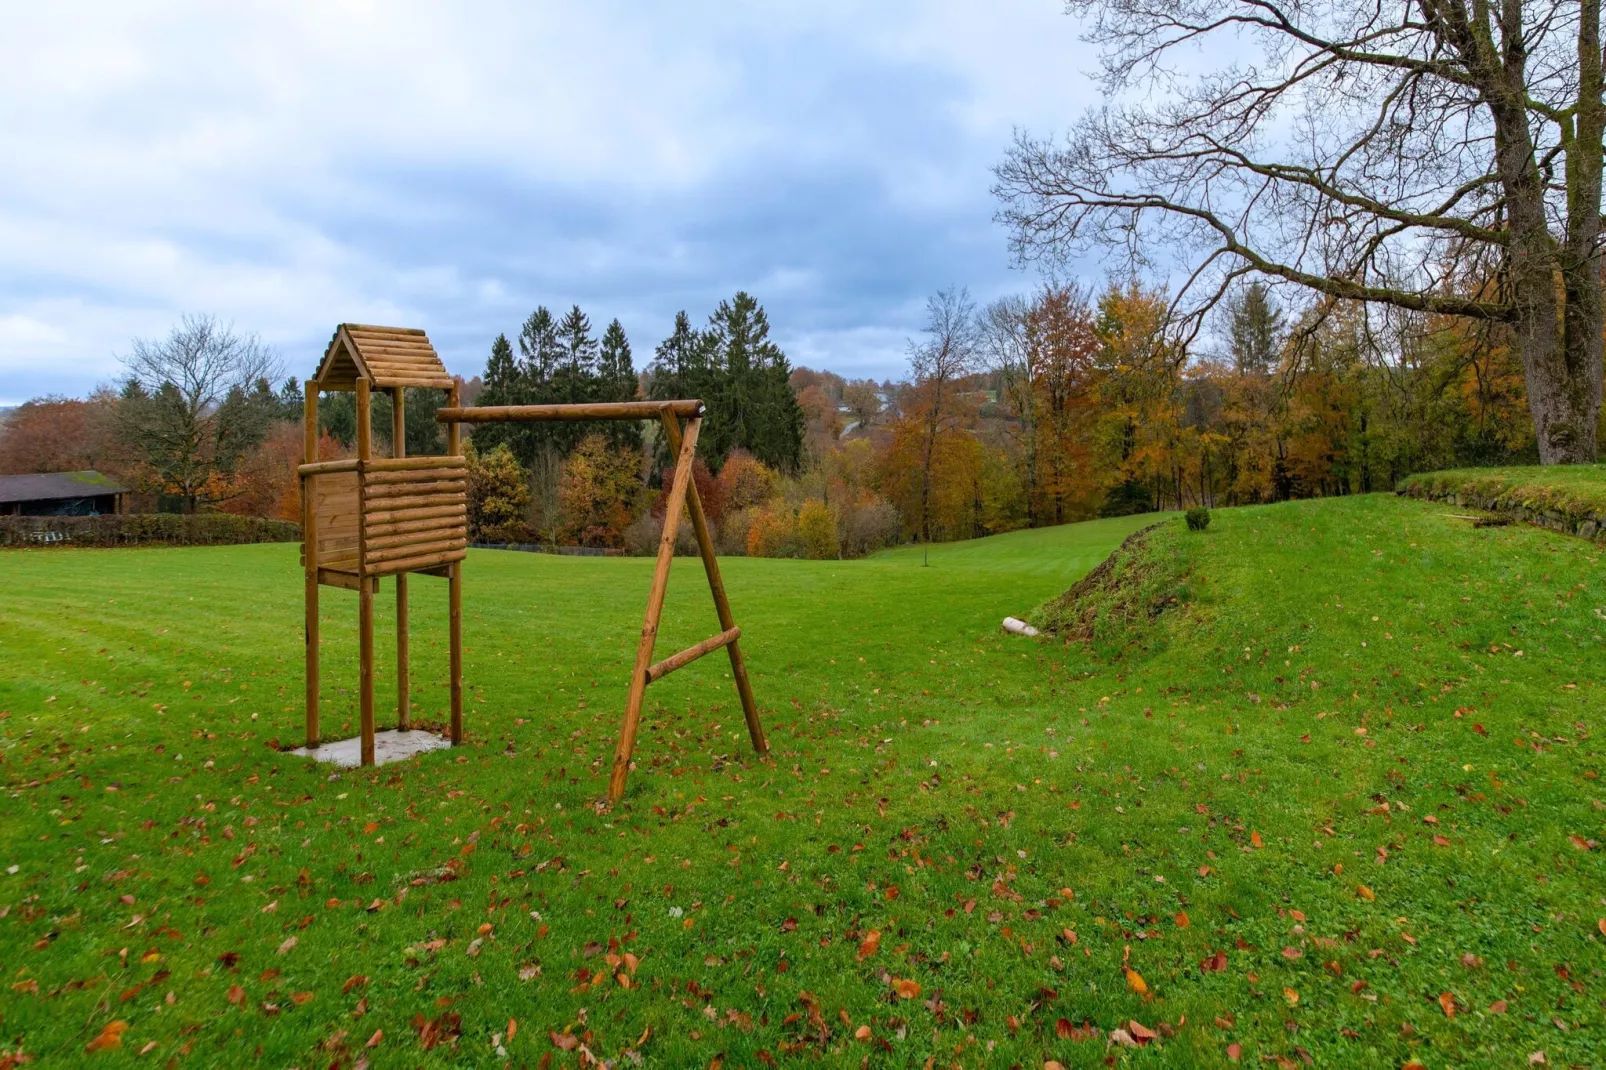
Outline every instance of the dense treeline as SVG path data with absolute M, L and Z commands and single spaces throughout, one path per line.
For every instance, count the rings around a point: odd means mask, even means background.
M 1446 467 L 1533 462 L 1537 455 L 1520 362 L 1502 331 L 1439 315 L 1375 317 L 1362 305 L 1327 302 L 1303 309 L 1281 309 L 1264 286 L 1250 282 L 1229 293 L 1208 338 L 1180 338 L 1162 290 L 1132 281 L 1098 291 L 1052 282 L 978 308 L 962 289 L 933 296 L 924 330 L 909 346 L 909 376 L 901 381 L 848 380 L 831 372 L 791 368 L 758 301 L 743 292 L 721 303 L 701 329 L 682 311 L 642 372 L 617 319 L 597 337 L 578 306 L 559 319 L 538 307 L 515 336 L 494 339 L 483 374 L 462 385 L 466 404 L 521 404 L 700 396 L 709 406 L 694 475 L 722 553 L 812 557 L 854 556 L 898 541 L 959 539 L 1104 515 L 1384 490 L 1409 473 Z M 154 370 L 83 400 L 40 398 L 15 411 L 0 431 L 0 472 L 100 469 L 137 487 L 136 507 L 298 519 L 301 388 L 292 378 L 275 391 L 266 377 L 216 376 L 211 388 L 184 388 L 184 359 L 167 384 Z M 667 450 L 652 423 L 481 425 L 472 434 L 471 524 L 484 541 L 597 546 L 651 553 L 661 532 Z M 349 456 L 356 427 L 351 394 L 332 394 L 320 408 L 320 458 Z M 414 389 L 407 408 L 407 452 L 439 453 L 445 441 L 432 415 L 444 394 Z M 163 343 L 181 356 L 217 334 L 216 324 L 195 320 Z M 390 399 L 378 394 L 373 422 L 379 450 L 389 450 Z M 252 356 L 249 371 L 270 369 L 253 340 L 224 336 L 225 349 Z

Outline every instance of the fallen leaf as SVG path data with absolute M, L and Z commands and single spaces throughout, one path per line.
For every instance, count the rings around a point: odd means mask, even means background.
M 245 993 L 243 988 L 239 984 L 234 984 L 228 989 L 226 998 L 228 1002 L 234 1005 L 243 1007 L 245 1000 Z
M 1234 1042 L 1228 1045 L 1226 1049 L 1226 1053 L 1229 1060 L 1236 1063 L 1240 1060 L 1242 1049 L 1239 1043 Z
M 128 1022 L 120 1020 L 114 1020 L 103 1027 L 102 1031 L 87 1044 L 86 1051 L 90 1052 L 120 1049 L 122 1045 L 122 1034 L 128 1029 Z
M 1497 1000 L 1489 1006 L 1490 1013 L 1499 1015 L 1506 1013 L 1508 1006 L 1507 1001 L 1503 1000 Z
M 552 1044 L 561 1051 L 572 1051 L 579 1045 L 579 1038 L 569 1034 L 552 1031 L 549 1035 Z
M 1455 1015 L 1455 998 L 1452 993 L 1447 991 L 1440 994 L 1437 1001 L 1447 1018 L 1453 1019 Z
M 365 1045 L 366 1048 L 371 1049 L 378 1047 L 382 1042 L 384 1034 L 382 1029 L 377 1029 L 370 1037 Z
M 871 1038 L 872 1032 L 871 1028 L 867 1025 L 861 1025 L 855 1031 L 854 1037 L 861 1042 L 867 1041 Z
M 902 979 L 894 979 L 892 984 L 899 997 L 905 999 L 911 999 L 919 997 L 922 991 L 921 985 L 914 980 Z
M 1375 894 L 1372 889 L 1363 884 L 1357 886 L 1357 893 L 1359 897 L 1369 902 L 1375 901 Z
M 1147 995 L 1149 992 L 1148 986 L 1140 974 L 1136 971 L 1129 968 L 1125 970 L 1126 980 L 1129 987 L 1132 991 L 1140 995 Z
M 1259 831 L 1252 831 L 1250 839 L 1252 844 L 1255 848 L 1259 848 L 1263 847 L 1263 841 Z
M 1200 970 L 1204 972 L 1223 972 L 1227 967 L 1227 957 L 1223 951 L 1218 950 L 1211 956 L 1201 961 L 1199 965 Z
M 876 954 L 880 948 L 881 933 L 877 930 L 870 930 L 859 946 L 857 958 L 861 961 Z
M 281 955 L 286 954 L 296 946 L 298 942 L 298 938 L 293 935 L 281 943 L 278 948 L 277 953 Z
M 1299 1002 L 1299 993 L 1294 989 L 1289 987 L 1285 987 L 1283 993 L 1286 1003 L 1291 1007 L 1297 1006 Z
M 1180 928 L 1189 928 L 1191 921 L 1186 911 L 1179 911 L 1173 918 L 1174 923 Z

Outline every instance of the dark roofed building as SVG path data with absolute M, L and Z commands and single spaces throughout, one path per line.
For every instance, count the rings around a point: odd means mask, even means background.
M 76 472 L 16 475 L 0 475 L 0 515 L 45 516 L 76 516 L 121 513 L 126 488 L 98 472 L 89 470 Z

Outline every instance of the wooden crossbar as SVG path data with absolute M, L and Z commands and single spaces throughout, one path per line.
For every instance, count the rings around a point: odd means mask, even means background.
M 647 680 L 649 684 L 694 661 L 737 640 L 741 635 L 740 627 L 733 627 L 650 666 L 647 671 Z

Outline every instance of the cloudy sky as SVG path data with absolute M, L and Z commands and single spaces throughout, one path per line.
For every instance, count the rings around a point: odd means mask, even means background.
M 1013 126 L 1061 130 L 1092 101 L 1089 55 L 1057 0 L 835 0 L 658 4 L 587 0 L 532 2 L 60 2 L 4 5 L 0 29 L 0 406 L 44 393 L 80 394 L 116 375 L 131 338 L 163 334 L 182 312 L 211 312 L 272 342 L 292 375 L 310 372 L 337 321 L 424 326 L 453 372 L 476 373 L 496 332 L 513 333 L 532 307 L 581 304 L 599 326 L 618 315 L 643 366 L 679 308 L 698 320 L 737 288 L 757 294 L 794 363 L 877 377 L 896 374 L 928 292 L 956 283 L 984 299 L 1033 281 L 1012 269 L 987 186 Z

